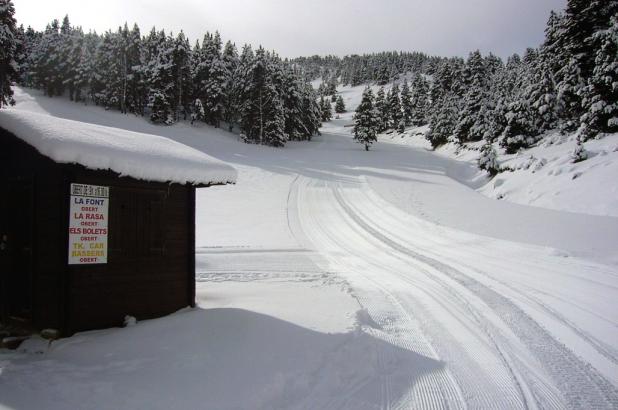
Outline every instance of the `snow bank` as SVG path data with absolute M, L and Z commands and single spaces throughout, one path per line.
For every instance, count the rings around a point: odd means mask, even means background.
M 8 109 L 0 112 L 0 127 L 5 129 L 35 148 L 42 154 L 59 163 L 78 163 L 90 169 L 111 170 L 120 174 L 143 180 L 166 182 L 200 184 L 220 184 L 235 183 L 237 174 L 234 168 L 203 153 L 178 142 L 159 136 L 70 120 L 62 119 L 49 115 L 27 112 L 16 109 Z
M 615 176 L 618 172 L 618 134 L 611 134 L 585 142 L 584 147 L 588 156 L 585 160 L 574 163 L 572 155 L 576 145 L 576 134 L 561 135 L 557 132 L 550 132 L 539 145 L 509 155 L 495 142 L 494 146 L 498 154 L 498 161 L 503 171 L 493 178 L 489 178 L 486 172 L 478 170 L 476 163 L 484 142 L 468 143 L 462 146 L 451 143 L 446 144 L 431 152 L 443 157 L 457 160 L 462 166 L 453 166 L 446 171 L 448 176 L 490 198 L 541 208 L 592 215 L 618 217 L 618 189 L 615 182 Z M 393 133 L 380 135 L 380 141 L 404 145 L 427 151 L 432 149 L 424 136 L 427 126 L 407 130 L 404 134 Z

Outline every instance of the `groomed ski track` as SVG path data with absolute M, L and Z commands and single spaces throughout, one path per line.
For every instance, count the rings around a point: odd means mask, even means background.
M 403 373 L 390 374 L 387 366 L 378 370 L 382 375 L 381 408 L 494 408 L 507 409 L 618 408 L 618 391 L 614 385 L 618 369 L 618 351 L 546 304 L 540 295 L 548 294 L 547 280 L 556 282 L 550 297 L 560 299 L 575 310 L 583 308 L 561 292 L 560 285 L 602 295 L 609 290 L 615 292 L 615 273 L 610 268 L 578 259 L 550 257 L 545 248 L 488 238 L 436 225 L 413 216 L 388 203 L 372 190 L 363 175 L 339 182 L 300 176 L 293 181 L 288 200 L 288 217 L 290 228 L 301 245 L 313 250 L 320 256 L 317 262 L 325 270 L 342 276 L 350 285 L 359 302 L 370 316 L 363 328 L 373 336 L 445 364 L 441 369 L 418 376 L 419 369 L 411 368 Z M 353 393 L 328 407 L 337 408 L 364 408 Z M 561 341 L 555 334 L 561 335 L 599 367 L 591 366 Z M 388 352 L 377 352 L 380 363 L 388 363 Z M 612 317 L 601 317 L 613 326 L 617 326 Z M 540 284 L 535 283 L 535 276 L 540 274 L 544 277 Z

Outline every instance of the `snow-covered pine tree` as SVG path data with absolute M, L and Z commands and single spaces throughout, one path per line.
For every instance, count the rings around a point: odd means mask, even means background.
M 120 103 L 122 95 L 122 68 L 118 56 L 121 49 L 121 44 L 119 40 L 119 35 L 110 31 L 106 31 L 103 35 L 95 57 L 94 70 L 94 74 L 95 80 L 93 84 L 93 88 L 95 103 L 102 105 L 106 108 L 120 108 Z
M 564 36 L 562 44 L 566 51 L 571 55 L 575 57 L 583 78 L 590 78 L 594 69 L 597 50 L 593 43 L 593 36 L 596 32 L 609 28 L 610 24 L 610 19 L 618 15 L 618 2 L 611 0 L 568 0 L 565 11 L 562 36 Z
M 376 81 L 378 85 L 385 85 L 389 82 L 390 76 L 390 72 L 389 68 L 386 63 L 381 63 L 376 71 L 377 71 L 376 77 Z
M 198 43 L 193 51 L 194 55 L 192 59 L 193 69 L 193 76 L 194 96 L 202 101 L 205 109 L 206 117 L 205 121 L 212 125 L 218 126 L 222 116 L 222 105 L 223 93 L 224 73 L 219 65 L 221 61 L 221 41 L 219 36 L 207 32 L 204 37 L 200 48 Z
M 94 33 L 89 33 L 84 35 L 81 49 L 74 80 L 75 90 L 75 101 L 83 101 L 94 100 L 95 72 L 95 63 L 97 51 L 100 43 L 100 37 Z
M 354 139 L 355 141 L 364 145 L 366 151 L 368 151 L 372 143 L 377 141 L 377 136 L 379 124 L 378 117 L 378 113 L 374 105 L 374 97 L 371 88 L 367 87 L 363 93 L 362 100 L 354 116 Z
M 18 80 L 19 84 L 28 87 L 35 87 L 36 85 L 33 78 L 35 50 L 36 50 L 42 37 L 42 33 L 34 30 L 30 26 L 23 32 L 22 43 L 19 49 L 21 54 L 15 57 L 18 65 Z
M 382 132 L 388 130 L 388 122 L 389 116 L 388 105 L 386 99 L 384 87 L 380 87 L 375 97 L 374 106 L 377 113 L 377 126 L 378 132 Z
M 441 100 L 436 102 L 436 104 L 439 108 L 432 114 L 429 120 L 429 128 L 425 136 L 434 149 L 448 142 L 448 138 L 453 134 L 455 127 L 458 113 L 456 103 L 457 98 L 452 92 L 443 96 Z
M 419 126 L 427 124 L 428 98 L 428 94 L 429 88 L 426 80 L 418 73 L 414 78 L 410 97 L 411 111 L 411 121 L 412 125 Z
M 135 114 L 143 115 L 147 96 L 146 79 L 146 65 L 144 51 L 144 47 L 138 25 L 134 24 L 132 29 L 128 33 L 125 41 L 126 47 L 127 73 L 127 82 L 126 101 L 125 105 L 128 111 Z
M 234 81 L 232 91 L 236 120 L 242 130 L 242 123 L 245 113 L 252 102 L 250 99 L 251 97 L 249 93 L 253 81 L 252 76 L 253 63 L 255 56 L 251 46 L 246 43 L 243 47 L 234 76 L 235 81 Z
M 310 138 L 312 136 L 307 134 L 303 123 L 304 119 L 303 106 L 301 83 L 293 69 L 287 64 L 281 69 L 281 95 L 284 111 L 285 129 L 285 133 L 290 140 L 301 140 Z
M 618 17 L 612 17 L 610 27 L 596 32 L 592 37 L 591 41 L 597 51 L 595 59 L 595 66 L 586 86 L 583 92 L 583 105 L 588 108 L 581 119 L 584 129 L 580 134 L 585 141 L 602 132 L 618 132 Z
M 563 57 L 558 63 L 556 68 L 558 96 L 559 116 L 561 120 L 561 127 L 569 131 L 576 129 L 582 119 L 587 129 L 581 134 L 585 138 L 590 138 L 598 131 L 587 123 L 588 115 L 582 116 L 591 112 L 594 101 L 589 95 L 588 83 L 594 74 L 599 44 L 595 39 L 595 33 L 608 29 L 611 25 L 611 18 L 618 15 L 618 2 L 603 0 L 568 0 L 564 15 L 560 17 L 559 31 L 556 36 L 559 40 L 556 48 L 560 50 Z M 585 102 L 579 97 L 585 96 Z
M 438 63 L 430 90 L 430 101 L 428 113 L 428 120 L 429 128 L 425 136 L 435 148 L 447 142 L 454 132 L 457 122 L 462 95 L 463 81 L 461 77 L 465 64 L 462 59 L 456 58 L 452 58 Z
M 412 125 L 413 112 L 412 97 L 407 79 L 405 79 L 402 86 L 401 93 L 401 101 L 402 117 L 404 124 L 404 126 L 408 126 Z
M 399 93 L 400 95 L 399 84 L 394 84 L 389 92 L 388 107 L 389 126 L 393 129 L 397 129 L 403 117 L 401 106 L 400 98 Z
M 333 96 L 337 93 L 338 79 L 338 78 L 335 72 L 334 72 L 329 75 L 328 80 L 326 84 L 325 95 L 329 95 Z
M 84 35 L 81 28 L 74 28 L 70 26 L 68 16 L 65 16 L 61 29 L 61 53 L 64 64 L 63 68 L 64 74 L 63 86 L 69 91 L 69 98 L 72 102 L 80 99 L 80 91 L 77 83 L 79 74 L 78 72 L 82 54 L 82 50 L 84 46 Z
M 202 103 L 200 99 L 196 98 L 193 102 L 191 112 L 191 125 L 193 125 L 195 121 L 203 121 L 205 116 L 205 111 Z
M 332 118 L 332 107 L 329 99 L 327 98 L 323 98 L 325 97 L 321 95 L 320 100 L 321 118 L 322 122 L 327 122 L 331 120 Z
M 556 110 L 556 115 L 558 119 L 558 125 L 561 131 L 565 133 L 575 131 L 578 126 L 582 111 L 581 104 L 581 97 L 585 84 L 575 57 L 570 56 L 565 65 L 559 68 L 555 75 L 557 77 Z
M 322 125 L 321 120 L 321 111 L 317 101 L 317 94 L 311 84 L 306 82 L 301 85 L 302 107 L 302 126 L 305 131 L 306 139 L 311 140 L 311 137 L 315 134 L 319 134 L 319 129 Z
M 63 84 L 64 78 L 62 70 L 62 57 L 61 52 L 62 46 L 60 32 L 60 24 L 56 18 L 46 28 L 34 52 L 33 63 L 33 83 L 42 89 L 46 95 L 50 97 L 63 94 L 64 89 Z
M 483 131 L 483 139 L 489 142 L 494 142 L 503 132 L 507 125 L 506 116 L 511 102 L 515 100 L 522 74 L 522 64 L 520 56 L 515 54 L 507 59 L 507 64 L 497 69 L 490 77 L 490 89 L 487 101 L 482 108 L 483 112 L 479 116 L 484 119 L 482 123 Z
M 223 97 L 223 106 L 224 110 L 223 115 L 223 120 L 228 124 L 228 128 L 230 132 L 233 130 L 234 126 L 238 121 L 238 100 L 235 86 L 238 67 L 240 63 L 238 53 L 235 44 L 230 41 L 227 41 L 221 57 L 225 74 L 225 81 L 223 87 L 224 92 Z
M 529 95 L 529 91 L 534 87 L 530 85 L 534 78 L 534 69 L 538 56 L 538 50 L 529 48 L 524 55 L 518 83 L 517 87 L 520 91 L 515 95 L 509 104 L 505 114 L 506 126 L 503 133 L 500 138 L 500 145 L 510 154 L 517 152 L 519 149 L 528 147 L 537 141 L 540 132 L 536 127 L 535 115 L 528 99 Z
M 15 36 L 16 32 L 16 21 L 14 17 L 15 8 L 11 0 L 0 0 L 0 107 L 14 104 L 13 96 L 13 92 L 11 88 L 11 83 L 17 79 L 17 65 L 15 61 L 15 57 L 17 49 L 17 45 Z
M 480 115 L 482 111 L 481 109 L 488 96 L 488 90 L 487 88 L 489 76 L 485 62 L 479 51 L 477 50 L 470 54 L 463 71 L 463 86 L 465 87 L 462 110 L 460 111 L 454 133 L 460 144 L 469 141 L 477 141 L 481 139 L 483 135 L 481 123 L 483 119 Z
M 206 110 L 207 122 L 215 127 L 219 127 L 223 118 L 225 95 L 225 86 L 227 79 L 227 68 L 222 59 L 222 44 L 219 32 L 215 32 L 212 40 L 206 52 L 206 57 L 210 64 L 210 74 L 207 81 L 205 90 L 206 94 Z
M 583 141 L 580 135 L 578 135 L 576 139 L 576 145 L 571 155 L 572 162 L 575 163 L 583 161 L 587 159 L 588 157 L 588 153 L 585 148 L 584 145 Z
M 528 147 L 533 144 L 537 140 L 536 136 L 538 135 L 534 127 L 531 113 L 530 113 L 528 104 L 522 99 L 518 99 L 510 104 L 505 117 L 507 124 L 501 137 L 500 144 L 505 149 L 508 154 L 516 153 L 519 149 Z
M 172 42 L 173 46 L 172 57 L 172 76 L 174 80 L 173 95 L 173 102 L 172 107 L 175 121 L 187 118 L 187 114 L 191 112 L 191 103 L 195 101 L 192 97 L 194 96 L 193 88 L 191 64 L 192 60 L 190 43 L 181 30 L 180 32 Z
M 554 128 L 557 122 L 556 113 L 556 88 L 551 70 L 551 62 L 549 58 L 545 53 L 544 49 L 540 49 L 537 56 L 530 68 L 531 81 L 524 93 L 524 97 L 530 107 L 535 129 L 541 132 Z
M 275 67 L 271 57 L 261 46 L 256 52 L 252 64 L 246 74 L 247 78 L 243 98 L 245 102 L 241 115 L 241 128 L 248 142 L 277 146 L 283 146 L 287 140 L 285 133 L 285 113 L 280 95 L 273 80 L 273 74 Z
M 500 168 L 497 156 L 496 150 L 490 142 L 487 142 L 482 148 L 477 162 L 479 169 L 487 171 L 492 177 L 500 172 Z
M 175 89 L 176 85 L 174 75 L 174 60 L 173 56 L 175 43 L 174 38 L 170 36 L 166 37 L 163 30 L 159 33 L 155 33 L 159 46 L 153 60 L 149 62 L 148 69 L 148 80 L 149 86 L 148 101 L 148 105 L 150 109 L 150 120 L 155 123 L 171 125 L 175 120 L 175 98 L 176 94 Z
M 346 109 L 344 101 L 341 95 L 338 95 L 336 101 L 335 108 L 335 112 L 338 113 L 345 113 L 346 111 Z

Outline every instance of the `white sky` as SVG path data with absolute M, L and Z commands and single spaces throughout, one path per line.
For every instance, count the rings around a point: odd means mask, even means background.
M 244 42 L 276 50 L 283 57 L 319 54 L 345 54 L 395 50 L 420 51 L 443 56 L 467 56 L 468 52 L 477 49 L 485 53 L 491 51 L 503 57 L 515 52 L 522 53 L 527 46 L 538 46 L 543 39 L 545 26 L 550 10 L 563 10 L 567 0 L 254 0 L 97 0 L 14 0 L 17 22 L 41 30 L 54 18 L 61 19 L 67 13 L 73 25 L 81 25 L 85 31 L 93 29 L 100 33 L 128 22 L 130 26 L 136 21 L 145 35 L 153 25 L 175 33 L 183 29 L 193 43 L 207 31 L 219 30 L 224 40 L 231 39 L 240 47 Z

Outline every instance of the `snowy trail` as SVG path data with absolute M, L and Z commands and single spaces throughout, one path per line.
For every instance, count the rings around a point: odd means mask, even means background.
M 422 407 L 541 408 L 612 408 L 618 406 L 618 391 L 609 378 L 618 374 L 615 351 L 532 296 L 535 292 L 513 283 L 502 283 L 511 276 L 498 274 L 503 282 L 498 282 L 485 271 L 488 260 L 502 271 L 517 272 L 532 270 L 558 275 L 584 286 L 602 288 L 615 282 L 615 273 L 588 262 L 553 260 L 537 248 L 492 240 L 480 246 L 481 238 L 429 224 L 399 210 L 372 192 L 362 177 L 355 183 L 327 182 L 307 179 L 298 184 L 297 204 L 301 228 L 308 241 L 329 261 L 327 268 L 340 273 L 352 284 L 361 302 L 378 324 L 389 324 L 381 329 L 413 351 L 446 362 L 446 369 L 411 387 L 406 400 Z M 605 375 L 592 368 L 534 319 L 545 323 L 557 322 L 571 332 L 570 345 L 602 367 L 605 360 Z M 435 390 L 440 385 L 440 394 L 426 401 Z M 527 262 L 520 255 L 525 252 L 532 259 Z M 509 292 L 497 292 L 497 285 Z M 610 286 L 608 291 L 615 296 L 615 289 Z

